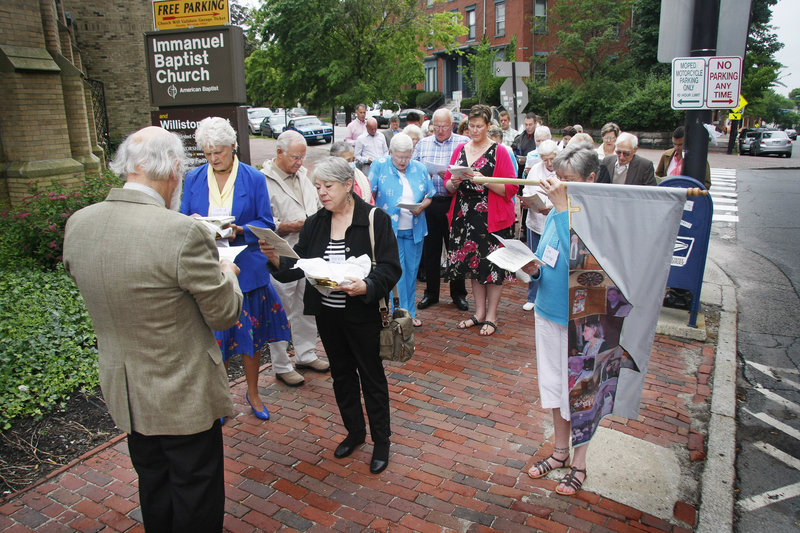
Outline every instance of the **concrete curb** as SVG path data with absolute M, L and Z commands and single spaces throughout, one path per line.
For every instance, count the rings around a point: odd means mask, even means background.
M 708 429 L 708 450 L 706 464 L 702 477 L 701 488 L 701 499 L 697 533 L 733 532 L 735 465 L 737 333 L 737 305 L 735 288 L 732 282 L 709 257 L 707 266 L 719 271 L 716 275 L 720 282 L 721 298 L 721 308 L 713 378 L 711 413 Z

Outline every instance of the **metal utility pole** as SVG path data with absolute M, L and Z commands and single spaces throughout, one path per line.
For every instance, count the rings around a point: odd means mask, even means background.
M 711 122 L 712 110 L 690 110 L 686 112 L 685 127 L 685 160 L 682 173 L 704 183 L 708 151 L 709 134 L 704 125 Z M 720 0 L 695 0 L 693 19 L 690 56 L 695 57 L 715 56 L 717 39 L 720 4 Z

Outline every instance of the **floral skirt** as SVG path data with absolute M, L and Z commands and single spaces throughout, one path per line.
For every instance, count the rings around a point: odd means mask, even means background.
M 215 331 L 215 336 L 222 352 L 223 360 L 227 362 L 233 354 L 240 354 L 252 357 L 270 342 L 283 341 L 290 341 L 291 335 L 287 318 L 282 304 L 272 285 L 268 284 L 245 293 L 241 313 L 237 322 L 234 326 L 224 331 Z

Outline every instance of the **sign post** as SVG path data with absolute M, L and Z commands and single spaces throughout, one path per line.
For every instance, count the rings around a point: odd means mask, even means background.
M 501 87 L 500 92 L 501 102 L 511 116 L 515 129 L 519 129 L 519 116 L 528 102 L 528 91 L 523 82 L 522 78 L 530 76 L 530 63 L 526 62 L 495 62 L 495 76 L 500 77 L 508 77 Z

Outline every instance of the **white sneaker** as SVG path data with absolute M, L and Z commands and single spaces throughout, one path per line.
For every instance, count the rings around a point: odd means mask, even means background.
M 532 302 L 527 302 L 522 306 L 524 311 L 530 311 L 534 309 L 535 304 Z

